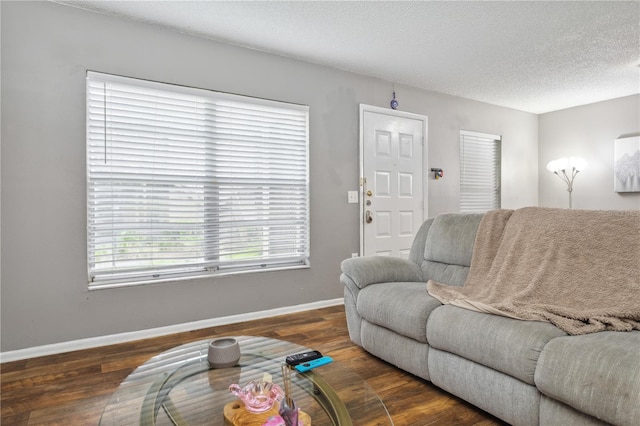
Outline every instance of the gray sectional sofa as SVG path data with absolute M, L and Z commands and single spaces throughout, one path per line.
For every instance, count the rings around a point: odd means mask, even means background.
M 429 279 L 454 286 L 463 286 L 470 268 L 476 234 L 483 214 L 443 214 L 425 222 L 417 233 L 408 259 L 385 257 L 367 257 L 348 259 L 343 262 L 340 280 L 344 286 L 344 299 L 350 338 L 370 353 L 406 371 L 422 378 L 513 425 L 640 425 L 640 331 L 605 331 L 580 335 L 569 335 L 549 322 L 520 320 L 442 304 L 426 292 L 426 283 Z

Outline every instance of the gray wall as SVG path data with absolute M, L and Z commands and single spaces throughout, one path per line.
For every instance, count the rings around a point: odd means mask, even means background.
M 580 209 L 640 210 L 640 193 L 615 193 L 613 187 L 614 139 L 626 136 L 640 135 L 640 94 L 539 115 L 539 200 L 541 206 L 552 207 L 568 207 L 568 199 L 567 186 L 558 177 L 546 170 L 546 164 L 551 160 L 562 157 L 579 156 L 585 158 L 589 164 L 587 169 L 577 175 L 574 182 L 573 197 L 573 207 Z
M 337 298 L 343 295 L 338 279 L 340 261 L 359 249 L 357 205 L 346 203 L 346 191 L 358 189 L 358 103 L 388 106 L 393 87 L 392 83 L 194 37 L 143 24 L 50 3 L 30 2 L 1 2 L 2 101 L 1 300 L 2 351 L 163 326 Z M 311 235 L 311 268 L 89 292 L 87 288 L 85 181 L 85 75 L 86 69 L 310 105 Z M 429 116 L 429 165 L 445 169 L 445 178 L 437 181 L 429 178 L 429 215 L 458 209 L 458 131 L 463 129 L 503 135 L 503 206 L 512 208 L 538 204 L 537 138 L 538 120 L 536 115 L 402 86 L 395 86 L 401 109 Z

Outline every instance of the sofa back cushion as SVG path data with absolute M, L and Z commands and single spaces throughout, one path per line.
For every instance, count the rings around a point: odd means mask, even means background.
M 463 285 L 466 279 L 471 262 L 473 248 L 478 227 L 484 214 L 478 213 L 448 213 L 439 215 L 432 220 L 425 232 L 419 232 L 416 238 L 424 238 L 424 244 L 414 244 L 415 250 L 423 248 L 423 257 L 420 262 L 425 280 L 433 279 L 438 282 L 454 285 Z

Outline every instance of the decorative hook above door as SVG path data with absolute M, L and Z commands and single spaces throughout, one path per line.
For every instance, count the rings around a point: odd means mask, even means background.
M 393 93 L 393 97 L 390 103 L 390 107 L 395 110 L 398 108 L 399 104 L 397 100 L 396 99 L 396 94 L 394 89 Z

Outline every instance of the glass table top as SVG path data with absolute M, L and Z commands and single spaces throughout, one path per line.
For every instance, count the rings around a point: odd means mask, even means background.
M 211 369 L 207 361 L 208 345 L 211 339 L 194 342 L 178 346 L 155 356 L 140 366 L 125 379 L 114 393 L 104 410 L 99 425 L 226 425 L 223 413 L 224 405 L 238 399 L 228 389 L 230 385 L 235 383 L 243 386 L 250 381 L 263 379 L 265 373 L 270 374 L 274 383 L 283 386 L 281 367 L 287 355 L 303 352 L 310 349 L 285 341 L 261 337 L 245 336 L 234 336 L 239 342 L 242 356 L 237 366 L 218 369 Z M 313 426 L 330 425 L 340 426 L 359 425 L 394 425 L 384 405 L 377 395 L 361 377 L 336 361 L 305 373 L 292 372 L 292 396 L 297 406 L 309 415 Z

